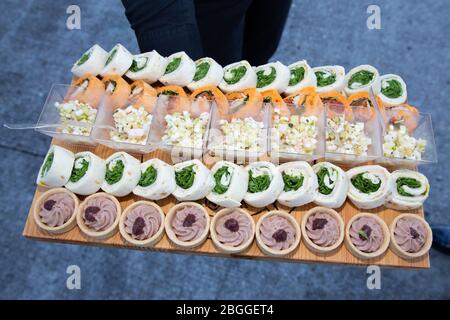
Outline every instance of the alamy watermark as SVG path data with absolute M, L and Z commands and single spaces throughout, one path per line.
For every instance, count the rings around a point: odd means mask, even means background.
M 381 270 L 379 266 L 373 265 L 371 265 L 367 267 L 366 273 L 369 275 L 366 282 L 367 287 L 370 291 L 375 289 L 380 290 L 381 288 Z
M 69 15 L 66 20 L 66 26 L 68 30 L 77 30 L 81 29 L 81 10 L 79 6 L 77 5 L 71 5 L 67 7 L 66 12 Z
M 66 273 L 69 275 L 66 281 L 66 286 L 68 290 L 80 290 L 81 288 L 81 270 L 79 266 L 77 265 L 69 265 L 66 270 Z
M 381 10 L 379 6 L 377 5 L 369 5 L 366 11 L 369 16 L 367 19 L 366 24 L 368 29 L 371 30 L 375 29 L 377 30 L 381 29 Z

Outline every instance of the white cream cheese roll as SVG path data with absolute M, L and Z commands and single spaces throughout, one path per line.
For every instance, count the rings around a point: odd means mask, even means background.
M 167 60 L 163 57 L 155 50 L 140 54 L 133 56 L 133 61 L 129 69 L 126 73 L 127 77 L 133 80 L 143 80 L 148 83 L 151 84 L 159 80 L 159 79 L 164 73 L 167 66 Z
M 387 74 L 380 77 L 381 83 L 381 90 L 378 96 L 379 96 L 381 100 L 384 104 L 389 106 L 402 104 L 406 102 L 407 98 L 407 88 L 406 84 L 403 79 L 399 76 L 394 74 Z
M 288 67 L 278 61 L 273 63 L 269 63 L 255 68 L 257 79 L 256 87 L 258 91 L 275 90 L 279 93 L 284 92 L 287 87 L 289 83 L 290 77 L 290 72 Z
M 355 206 L 361 209 L 371 209 L 379 207 L 385 204 L 388 198 L 390 191 L 391 181 L 390 183 L 391 175 L 385 168 L 378 165 L 367 165 L 365 166 L 356 167 L 347 171 L 347 176 L 349 183 L 349 187 L 348 196 Z
M 201 87 L 208 86 L 218 86 L 222 80 L 223 76 L 223 69 L 221 65 L 217 63 L 214 59 L 207 57 L 195 61 L 196 69 L 193 80 L 188 86 L 189 90 L 194 91 Z
M 60 187 L 65 185 L 70 178 L 74 161 L 74 153 L 60 146 L 52 145 L 48 151 L 44 161 L 40 168 L 36 182 L 38 185 L 48 187 Z
M 381 87 L 380 75 L 377 69 L 370 65 L 361 65 L 352 69 L 347 73 L 345 83 L 345 93 L 349 96 L 356 93 L 361 92 L 368 92 L 372 88 L 374 95 L 378 95 L 380 91 Z
M 390 193 L 386 207 L 387 207 L 399 210 L 410 210 L 420 208 L 428 197 L 430 186 L 426 176 L 416 171 L 405 169 L 397 170 L 391 173 L 391 180 Z
M 289 71 L 290 73 L 290 77 L 288 85 L 284 92 L 287 95 L 291 95 L 304 88 L 310 86 L 317 87 L 317 81 L 316 76 L 312 69 L 308 64 L 306 60 L 300 60 L 288 66 Z
M 119 43 L 114 46 L 108 54 L 108 56 L 106 60 L 103 68 L 100 74 L 103 77 L 107 75 L 119 75 L 121 76 L 125 74 L 131 66 L 133 62 L 133 55 L 123 46 Z
M 194 61 L 183 51 L 182 52 L 178 52 L 171 55 L 167 58 L 167 65 L 165 71 L 163 75 L 159 80 L 165 85 L 169 85 L 186 86 L 191 83 L 194 77 L 196 70 L 196 66 Z
M 80 152 L 75 155 L 75 159 L 69 180 L 65 186 L 69 190 L 80 195 L 89 195 L 97 192 L 101 187 L 104 180 L 106 168 L 104 160 L 97 156 L 91 152 Z
M 252 163 L 245 168 L 249 176 L 247 193 L 244 198 L 245 202 L 251 206 L 258 208 L 264 207 L 275 202 L 282 191 L 284 186 L 282 175 L 276 166 L 270 162 L 262 161 Z
M 94 44 L 91 48 L 84 53 L 74 64 L 71 71 L 76 77 L 81 77 L 86 74 L 90 74 L 96 76 L 101 72 L 104 66 L 108 56 L 108 53 L 102 48 L 98 44 Z
M 311 166 L 306 161 L 296 161 L 292 162 L 288 162 L 278 166 L 278 169 L 282 175 L 284 186 L 283 190 L 278 198 L 278 202 L 289 207 L 295 207 L 304 205 L 314 201 L 317 195 L 318 183 L 317 177 Z
M 243 167 L 227 161 L 219 161 L 212 167 L 211 171 L 215 184 L 211 191 L 207 196 L 208 200 L 222 207 L 230 208 L 235 207 L 239 207 L 247 192 L 248 184 L 248 173 Z
M 219 85 L 220 89 L 226 93 L 234 92 L 243 90 L 249 88 L 256 88 L 257 78 L 256 73 L 249 63 L 245 60 L 242 61 L 231 64 L 224 67 L 223 72 L 223 79 Z
M 313 68 L 313 71 L 316 77 L 317 85 L 317 93 L 324 93 L 334 91 L 343 91 L 345 84 L 345 71 L 344 67 L 337 65 L 333 66 L 322 66 Z
M 201 161 L 196 159 L 174 164 L 176 188 L 173 194 L 178 201 L 194 201 L 206 197 L 213 187 L 214 185 L 214 180 L 209 170 Z
M 138 183 L 141 175 L 140 161 L 125 152 L 116 152 L 105 160 L 106 170 L 104 181 L 101 186 L 102 190 L 112 195 L 119 197 L 125 196 L 132 192 Z
M 346 174 L 340 167 L 328 162 L 321 162 L 316 164 L 312 167 L 317 176 L 318 182 L 318 192 L 314 202 L 319 205 L 331 208 L 338 208 L 342 206 L 346 198 L 349 186 Z
M 176 187 L 174 170 L 173 167 L 160 159 L 155 158 L 146 161 L 141 164 L 141 175 L 138 184 L 133 191 L 134 194 L 150 200 L 159 200 L 165 198 L 174 192 Z

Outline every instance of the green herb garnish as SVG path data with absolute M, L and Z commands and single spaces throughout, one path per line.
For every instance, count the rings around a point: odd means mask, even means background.
M 196 71 L 194 76 L 193 81 L 198 81 L 204 78 L 208 72 L 210 68 L 210 64 L 207 62 L 202 62 L 196 66 Z
M 274 81 L 276 77 L 276 69 L 273 67 L 271 67 L 271 71 L 269 75 L 265 75 L 265 70 L 260 70 L 256 73 L 257 77 L 257 82 L 256 87 L 259 88 L 265 87 Z
M 92 51 L 90 50 L 86 52 L 79 58 L 79 59 L 76 64 L 77 66 L 81 66 L 83 64 L 88 60 L 90 56 Z
M 137 72 L 143 70 L 147 65 L 148 61 L 148 57 L 145 57 L 145 63 L 140 67 L 138 67 L 138 63 L 137 61 L 133 59 L 133 61 L 131 67 L 128 69 L 132 72 Z
M 170 90 L 165 90 L 161 92 L 157 95 L 159 96 L 160 95 L 177 96 L 178 94 L 178 93 L 174 91 Z
M 332 168 L 328 169 L 324 166 L 320 168 L 320 169 L 316 174 L 318 178 L 319 188 L 319 192 L 324 195 L 328 195 L 332 193 L 333 189 L 326 186 L 324 182 L 325 176 L 328 176 L 331 182 L 335 182 L 333 181 L 331 181 L 329 169 L 335 171 Z
M 157 171 L 153 166 L 149 166 L 145 171 L 145 172 L 141 174 L 140 181 L 139 179 L 138 185 L 142 187 L 147 187 L 151 185 L 156 181 L 157 175 Z
M 79 181 L 86 173 L 89 167 L 89 161 L 83 158 L 81 161 L 81 166 L 80 168 L 76 168 L 74 164 L 74 166 L 69 180 L 74 183 Z M 75 159 L 75 164 L 76 163 L 79 158 L 77 159 Z
M 366 242 L 369 238 L 367 234 L 364 230 L 362 230 L 362 229 L 358 231 L 358 233 L 359 237 L 363 240 L 366 240 Z
M 356 175 L 351 178 L 351 181 L 355 188 L 362 192 L 362 193 L 369 194 L 378 191 L 381 185 L 381 181 L 380 181 L 376 184 L 374 183 L 369 179 L 363 177 L 363 175 L 368 172 L 364 172 Z
M 289 86 L 293 86 L 297 84 L 304 79 L 305 73 L 305 68 L 303 67 L 298 67 L 290 70 L 290 77 Z
M 389 98 L 397 98 L 401 96 L 403 92 L 403 89 L 400 82 L 394 79 L 390 80 L 387 80 L 388 86 L 385 87 L 381 89 L 382 94 Z
M 421 186 L 421 182 L 416 179 L 412 178 L 402 177 L 400 179 L 399 177 L 396 181 L 397 190 L 400 195 L 409 197 L 413 197 L 414 196 L 409 193 L 404 191 L 402 187 L 405 185 L 411 188 L 420 188 Z
M 53 162 L 54 157 L 54 153 L 52 152 L 48 154 L 46 160 L 45 158 L 44 164 L 41 171 L 41 177 L 43 177 L 50 169 Z
M 110 185 L 114 184 L 121 180 L 121 179 L 123 175 L 124 168 L 124 164 L 122 160 L 118 160 L 115 162 L 115 166 L 111 169 L 109 167 L 109 163 L 106 167 L 105 181 Z
M 336 76 L 335 74 L 331 74 L 328 72 L 320 71 L 316 71 L 315 73 L 317 80 L 317 86 L 322 87 L 330 85 L 336 82 Z M 329 75 L 328 76 L 328 77 L 325 76 Z
M 232 85 L 240 81 L 247 71 L 247 67 L 245 66 L 239 66 L 239 67 L 229 70 L 229 71 L 231 74 L 231 76 L 228 76 L 224 75 L 224 80 L 227 84 Z
M 168 74 L 172 72 L 178 68 L 181 62 L 181 57 L 176 57 L 172 59 L 172 60 L 167 66 L 164 74 Z
M 107 66 L 113 59 L 116 54 L 118 49 L 117 48 L 116 46 L 111 52 L 108 57 L 107 62 L 106 60 L 105 66 Z
M 270 176 L 266 174 L 255 177 L 253 177 L 253 173 L 250 169 L 249 174 L 248 192 L 252 193 L 256 193 L 261 192 L 265 190 L 267 190 L 270 185 L 271 181 Z
M 368 84 L 373 80 L 374 74 L 375 73 L 365 70 L 360 70 L 352 75 L 349 80 L 348 87 L 350 88 L 354 88 L 353 84 L 360 84 L 359 87 L 364 86 Z
M 215 180 L 215 185 L 212 191 L 218 194 L 222 194 L 225 193 L 228 189 L 229 188 L 229 184 L 224 186 L 221 182 L 223 176 L 226 176 L 231 182 L 231 174 L 233 174 L 229 171 L 229 167 L 225 166 L 223 166 L 216 171 L 213 176 Z
M 283 171 L 282 175 L 284 183 L 284 191 L 286 192 L 293 191 L 297 191 L 303 185 L 304 177 L 303 175 L 297 176 L 293 176 L 289 175 L 284 172 Z
M 175 176 L 176 184 L 180 187 L 184 189 L 188 189 L 193 185 L 195 176 L 195 172 L 193 168 L 195 164 L 188 166 L 180 170 L 175 172 Z

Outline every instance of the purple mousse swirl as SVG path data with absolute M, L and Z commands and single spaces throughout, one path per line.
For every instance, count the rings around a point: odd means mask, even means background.
M 317 212 L 310 215 L 307 220 L 306 225 L 306 231 L 307 235 L 312 242 L 317 245 L 321 247 L 328 247 L 333 245 L 339 240 L 340 234 L 340 226 L 338 220 L 330 214 L 326 212 Z
M 202 210 L 194 206 L 186 206 L 176 211 L 172 220 L 171 225 L 174 233 L 180 241 L 188 242 L 196 240 L 200 238 L 207 226 L 207 221 L 205 216 Z
M 265 245 L 274 250 L 284 250 L 290 248 L 294 244 L 296 237 L 296 231 L 294 227 L 288 219 L 282 216 L 278 215 L 273 215 L 263 219 L 260 226 L 260 232 L 261 238 Z
M 124 222 L 125 230 L 133 239 L 140 241 L 145 240 L 150 238 L 156 234 L 160 228 L 162 222 L 160 213 L 154 206 L 145 204 L 140 204 L 131 209 L 128 213 Z
M 58 227 L 63 225 L 71 218 L 74 213 L 75 207 L 75 202 L 69 194 L 65 192 L 61 192 L 50 195 L 42 204 L 39 214 L 41 221 L 45 224 L 50 227 Z
M 424 245 L 426 241 L 428 236 L 428 232 L 424 224 L 418 219 L 405 217 L 406 218 L 400 218 L 397 222 L 394 231 L 394 237 L 396 242 L 400 247 L 400 248 L 406 252 L 412 253 L 416 253 L 420 251 Z
M 380 249 L 383 243 L 384 239 L 384 235 L 383 230 L 381 226 L 376 219 L 369 217 L 363 216 L 353 221 L 350 227 L 349 234 L 352 242 L 355 247 L 359 250 L 363 252 L 370 253 L 375 252 Z
M 85 225 L 89 228 L 99 232 L 103 231 L 107 229 L 113 225 L 116 219 L 117 215 L 117 208 L 115 203 L 109 198 L 105 196 L 100 195 L 92 198 L 88 199 L 84 206 L 84 212 L 83 217 Z
M 247 242 L 252 236 L 253 230 L 251 221 L 249 217 L 245 214 L 240 211 L 236 210 L 219 217 L 215 225 L 215 229 L 217 236 L 218 240 L 225 245 L 235 247 L 243 244 Z

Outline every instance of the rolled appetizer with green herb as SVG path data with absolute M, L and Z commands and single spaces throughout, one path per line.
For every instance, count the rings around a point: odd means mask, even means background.
M 52 145 L 47 153 L 44 161 L 40 168 L 36 183 L 41 186 L 50 187 L 60 187 L 65 185 L 68 181 L 71 175 L 73 165 L 74 161 L 74 153 L 60 146 Z
M 103 183 L 106 169 L 104 160 L 97 156 L 91 152 L 80 152 L 75 155 L 75 159 L 70 178 L 65 187 L 69 190 L 80 195 L 89 195 L 98 191 Z
M 165 86 L 169 85 L 186 86 L 191 83 L 194 77 L 196 70 L 196 66 L 194 61 L 183 51 L 182 52 L 178 52 L 171 55 L 167 58 L 167 65 L 163 76 L 159 79 Z
M 300 60 L 288 66 L 290 73 L 290 77 L 288 85 L 284 92 L 287 95 L 291 95 L 302 89 L 306 87 L 317 87 L 317 81 L 316 76 L 312 69 L 308 64 L 306 60 Z
M 207 86 L 213 86 L 217 87 L 222 80 L 223 76 L 223 70 L 221 65 L 217 63 L 214 59 L 207 57 L 195 61 L 196 69 L 192 82 L 187 86 L 190 91 L 194 91 L 202 87 Z
M 407 99 L 407 88 L 406 84 L 403 79 L 399 76 L 394 74 L 387 74 L 380 77 L 381 83 L 381 91 L 378 95 L 385 106 L 390 106 L 399 105 L 405 103 Z
M 262 92 L 268 90 L 275 90 L 279 93 L 284 92 L 287 87 L 289 83 L 290 76 L 290 72 L 287 66 L 278 61 L 273 63 L 269 63 L 255 68 L 257 79 L 256 87 L 258 91 Z
M 284 185 L 282 175 L 276 166 L 270 162 L 262 161 L 252 163 L 245 168 L 248 173 L 248 190 L 243 200 L 249 205 L 257 208 L 261 208 L 275 202 L 283 190 Z
M 321 162 L 316 164 L 312 167 L 317 176 L 318 182 L 318 192 L 314 201 L 317 205 L 333 208 L 338 208 L 342 206 L 346 198 L 349 186 L 348 180 L 345 172 L 340 167 L 328 162 Z
M 132 56 L 134 57 L 131 65 L 129 69 L 126 73 L 127 77 L 133 80 L 143 80 L 148 83 L 151 84 L 159 80 L 165 72 L 167 65 L 167 59 L 163 57 L 155 50 L 152 51 Z
M 108 56 L 108 53 L 102 48 L 98 44 L 94 44 L 91 48 L 84 53 L 74 64 L 71 70 L 75 77 L 81 77 L 86 74 L 90 74 L 96 76 L 101 72 L 104 66 Z
M 295 207 L 304 205 L 314 201 L 317 195 L 318 183 L 317 177 L 311 166 L 306 161 L 295 161 L 291 162 L 287 162 L 277 167 L 282 175 L 284 186 L 283 190 L 278 198 L 278 202 L 289 207 Z
M 207 196 L 208 200 L 222 207 L 230 208 L 235 207 L 239 207 L 247 192 L 248 184 L 248 173 L 244 168 L 231 162 L 225 161 L 219 161 L 212 167 L 211 172 L 215 182 L 215 184 L 211 191 Z
M 345 84 L 345 69 L 341 66 L 338 65 L 334 66 L 322 66 L 313 68 L 313 71 L 316 77 L 317 85 L 317 93 L 324 93 L 334 91 L 343 91 Z
M 245 89 L 251 88 L 255 88 L 257 83 L 257 77 L 255 72 L 251 65 L 247 61 L 243 60 L 242 61 L 231 64 L 223 68 L 223 79 L 219 86 L 223 92 L 228 93 L 237 91 L 241 91 Z
M 176 188 L 173 194 L 178 201 L 194 201 L 206 197 L 214 186 L 214 180 L 209 170 L 202 162 L 197 159 L 196 159 L 174 164 Z
M 374 95 L 378 95 L 381 89 L 381 85 L 379 73 L 377 69 L 372 66 L 368 65 L 361 65 L 352 69 L 348 72 L 346 76 L 345 87 L 345 93 L 349 96 L 356 93 L 361 92 L 368 92 L 372 88 Z
M 140 161 L 127 153 L 123 152 L 116 152 L 105 160 L 106 169 L 104 182 L 103 182 L 101 187 L 103 191 L 112 195 L 119 197 L 125 196 L 132 192 L 140 180 L 141 174 Z
M 122 76 L 128 71 L 131 66 L 133 62 L 133 56 L 125 47 L 120 44 L 116 44 L 108 54 L 108 56 L 106 60 L 103 68 L 100 74 L 103 77 L 107 75 L 118 75 Z
M 141 164 L 141 175 L 138 184 L 133 191 L 134 194 L 150 200 L 159 200 L 165 198 L 174 192 L 176 187 L 174 170 L 173 167 L 160 159 L 155 158 L 146 161 Z
M 391 175 L 385 168 L 378 165 L 367 165 L 365 166 L 356 167 L 347 171 L 347 176 L 349 183 L 349 187 L 348 196 L 354 205 L 361 209 L 371 209 L 379 207 L 385 204 L 389 196 L 391 184 Z
M 430 187 L 428 180 L 426 176 L 416 171 L 405 169 L 397 170 L 391 173 L 391 190 L 386 207 L 392 208 L 398 210 L 413 210 L 421 207 L 427 198 L 429 193 Z

